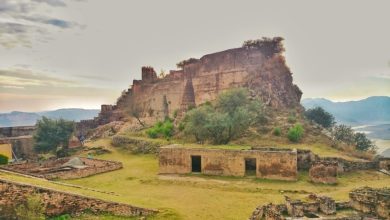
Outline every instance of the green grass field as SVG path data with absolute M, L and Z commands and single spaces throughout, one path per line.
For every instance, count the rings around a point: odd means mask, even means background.
M 309 182 L 307 173 L 301 173 L 297 182 L 293 182 L 257 179 L 253 178 L 223 177 L 197 175 L 173 176 L 158 176 L 158 158 L 154 155 L 133 155 L 114 148 L 110 144 L 110 139 L 102 139 L 95 142 L 90 142 L 88 146 L 105 146 L 110 149 L 112 153 L 101 155 L 97 158 L 121 161 L 125 167 L 120 170 L 80 179 L 63 181 L 62 182 L 78 185 L 103 191 L 114 192 L 118 195 L 112 195 L 61 185 L 38 179 L 32 179 L 0 172 L 0 178 L 23 182 L 51 188 L 63 190 L 113 201 L 149 208 L 159 209 L 161 213 L 149 219 L 247 219 L 257 205 L 272 202 L 282 202 L 285 194 L 300 199 L 311 193 L 316 193 L 328 195 L 340 200 L 348 200 L 348 193 L 351 189 L 363 186 L 379 187 L 390 186 L 390 177 L 375 171 L 366 171 L 356 172 L 340 175 L 338 185 L 329 185 L 313 184 Z M 79 218 L 84 219 L 125 219 L 107 215 L 97 216 L 87 215 Z

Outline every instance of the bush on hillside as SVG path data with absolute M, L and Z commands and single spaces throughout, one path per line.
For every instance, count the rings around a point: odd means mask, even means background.
M 3 165 L 8 164 L 8 160 L 9 158 L 7 156 L 0 154 L 0 165 Z
M 42 219 L 43 220 L 45 219 L 45 209 L 41 201 L 39 194 L 34 194 L 27 197 L 27 201 L 23 204 L 20 205 L 16 207 L 15 211 L 17 216 L 17 219 L 24 220 L 32 220 L 30 219 L 38 220 Z
M 276 127 L 275 129 L 274 127 L 273 134 L 276 136 L 280 136 L 281 134 L 281 128 L 280 127 Z
M 263 119 L 262 106 L 260 102 L 256 100 L 250 100 L 248 97 L 248 91 L 245 89 L 234 89 L 221 94 L 217 99 L 215 105 L 207 103 L 189 111 L 187 113 L 183 123 L 184 125 L 184 130 L 185 134 L 194 136 L 197 142 L 202 142 L 209 140 L 215 144 L 226 144 L 233 139 L 238 137 L 252 125 L 262 123 Z
M 299 142 L 303 136 L 304 132 L 304 130 L 302 126 L 303 125 L 297 124 L 295 126 L 290 128 L 287 134 L 288 139 L 293 142 Z
M 174 128 L 173 124 L 171 120 L 167 118 L 164 122 L 158 122 L 151 128 L 146 131 L 147 135 L 151 138 L 155 138 L 162 137 L 169 139 L 173 134 Z
M 68 142 L 75 128 L 75 125 L 73 121 L 69 121 L 62 119 L 50 119 L 46 117 L 42 117 L 42 119 L 38 120 L 36 126 L 37 128 L 34 137 L 36 143 L 34 147 L 38 152 L 43 152 L 56 151 L 58 147 L 61 147 L 67 150 L 68 146 Z
M 353 145 L 355 141 L 354 133 L 353 129 L 349 126 L 342 124 L 341 125 L 337 125 L 332 128 L 332 132 L 331 135 L 333 139 L 333 140 L 343 142 L 349 145 Z
M 306 118 L 320 125 L 325 128 L 330 128 L 335 124 L 335 120 L 334 116 L 320 107 L 316 107 L 311 109 L 306 110 L 304 114 L 305 114 Z

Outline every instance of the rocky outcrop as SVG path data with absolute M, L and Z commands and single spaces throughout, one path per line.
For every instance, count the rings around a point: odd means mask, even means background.
M 298 87 L 293 84 L 292 74 L 285 61 L 280 37 L 272 39 L 264 39 L 255 46 L 236 48 L 206 55 L 198 59 L 191 59 L 180 64 L 181 70 L 172 70 L 165 77 L 159 78 L 152 67 L 142 67 L 142 79 L 133 81 L 132 87 L 123 92 L 117 101 L 116 105 L 102 105 L 101 114 L 91 121 L 81 121 L 80 129 L 96 126 L 117 120 L 123 120 L 127 117 L 134 117 L 141 118 L 143 122 L 150 123 L 168 116 L 172 117 L 174 112 L 187 110 L 189 106 L 197 105 L 214 100 L 220 93 L 232 88 L 245 87 L 249 89 L 252 96 L 256 96 L 269 106 L 281 109 L 300 107 L 300 100 L 302 93 Z

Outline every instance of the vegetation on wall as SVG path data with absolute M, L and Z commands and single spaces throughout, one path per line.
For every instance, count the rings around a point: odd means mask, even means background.
M 282 41 L 285 40 L 281 37 L 267 38 L 269 37 L 262 37 L 264 38 L 253 40 L 248 40 L 244 42 L 242 46 L 249 49 L 251 48 L 255 48 L 260 50 L 267 58 L 271 57 L 275 54 L 278 54 L 284 52 L 285 50 L 283 46 Z
M 73 121 L 69 121 L 62 119 L 54 120 L 56 119 L 50 119 L 42 116 L 42 119 L 38 120 L 36 126 L 36 131 L 34 135 L 35 142 L 36 142 L 34 147 L 36 151 L 41 152 L 45 152 L 54 151 L 58 148 L 67 149 L 68 147 L 68 142 L 75 129 L 75 125 Z
M 335 119 L 333 115 L 326 111 L 321 107 L 316 107 L 314 108 L 313 108 L 306 110 L 304 114 L 306 118 L 320 125 L 325 128 L 331 128 L 335 123 Z
M 207 140 L 211 141 L 214 144 L 226 144 L 230 141 L 238 137 L 252 125 L 259 123 L 264 119 L 261 103 L 257 100 L 249 100 L 248 90 L 241 88 L 239 89 L 234 89 L 221 94 L 217 99 L 215 104 L 207 103 L 191 110 L 186 115 L 183 124 L 185 134 L 194 136 L 197 142 L 203 142 Z

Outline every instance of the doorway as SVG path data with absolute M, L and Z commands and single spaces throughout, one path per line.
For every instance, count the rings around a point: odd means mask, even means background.
M 256 158 L 245 158 L 245 175 L 248 176 L 255 176 L 256 174 Z
M 192 172 L 201 172 L 201 156 L 191 156 Z

